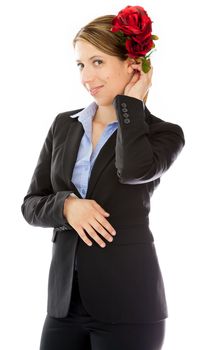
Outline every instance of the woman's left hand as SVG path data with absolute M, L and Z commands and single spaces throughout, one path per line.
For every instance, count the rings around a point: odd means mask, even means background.
M 152 84 L 152 79 L 153 69 L 152 65 L 148 73 L 144 73 L 142 70 L 142 63 L 133 63 L 132 66 L 134 73 L 132 78 L 128 84 L 126 86 L 124 91 L 124 95 L 137 98 L 138 99 L 143 100 Z

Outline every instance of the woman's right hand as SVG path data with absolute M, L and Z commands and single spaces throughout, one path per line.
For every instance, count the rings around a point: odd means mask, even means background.
M 90 239 L 89 239 L 84 231 L 85 230 L 89 236 L 91 236 L 102 248 L 106 246 L 105 242 L 100 238 L 99 234 L 112 243 L 113 237 L 116 233 L 114 229 L 106 219 L 110 214 L 105 211 L 95 200 L 85 199 L 81 199 L 77 197 L 68 196 L 65 200 L 63 213 L 68 222 L 76 231 L 82 240 L 89 246 L 93 245 Z

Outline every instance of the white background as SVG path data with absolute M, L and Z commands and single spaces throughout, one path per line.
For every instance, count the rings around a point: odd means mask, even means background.
M 143 1 L 132 3 L 126 1 L 88 0 L 78 2 L 42 0 L 21 0 L 15 1 L 7 0 L 0 8 L 0 40 L 1 128 L 0 139 L 1 161 L 0 183 L 1 187 L 1 229 L 0 278 L 1 284 L 0 311 L 1 349 L 35 350 L 39 348 L 40 336 L 46 312 L 47 284 L 52 245 L 51 241 L 52 229 L 37 228 L 27 224 L 21 214 L 21 205 L 28 188 L 40 151 L 48 130 L 56 115 L 60 112 L 85 107 L 92 101 L 79 82 L 79 74 L 74 59 L 72 39 L 81 26 L 98 16 L 108 14 L 117 14 L 119 10 L 128 5 L 143 5 L 153 21 L 153 33 L 158 35 L 160 39 L 156 43 L 157 51 L 152 54 L 151 58 L 154 68 L 153 83 L 147 101 L 147 107 L 153 114 L 167 121 L 180 124 L 185 133 L 186 145 L 174 164 L 163 177 L 152 199 L 151 224 L 166 288 L 169 312 L 164 350 L 179 349 L 184 350 L 200 348 L 199 331 L 200 294 L 199 211 L 199 172 L 198 168 L 199 156 L 199 60 L 198 56 L 199 34 L 199 19 L 194 0 L 187 3 L 169 0 L 165 2 L 159 1 Z

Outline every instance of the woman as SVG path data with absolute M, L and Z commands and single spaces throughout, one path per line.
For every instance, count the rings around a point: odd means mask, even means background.
M 40 350 L 112 350 L 157 350 L 162 348 L 167 310 L 163 281 L 154 245 L 154 239 L 149 227 L 150 198 L 160 181 L 160 177 L 171 165 L 185 144 L 183 132 L 180 126 L 160 119 L 151 114 L 144 102 L 151 84 L 153 69 L 143 51 L 134 57 L 133 46 L 130 46 L 130 36 L 126 37 L 127 21 L 138 20 L 138 28 L 140 23 L 149 25 L 141 27 L 151 29 L 147 13 L 140 7 L 127 7 L 116 16 L 99 17 L 81 29 L 74 39 L 75 54 L 82 84 L 93 97 L 94 101 L 86 108 L 58 114 L 51 126 L 44 144 L 26 196 L 22 205 L 22 213 L 29 224 L 44 227 L 53 227 L 53 252 L 49 275 L 48 294 L 48 311 L 43 328 Z M 117 24 L 122 22 L 126 24 L 119 35 Z

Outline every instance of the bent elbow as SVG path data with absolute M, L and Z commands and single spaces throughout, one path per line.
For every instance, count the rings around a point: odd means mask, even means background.
M 161 167 L 156 165 L 153 161 L 150 166 L 143 168 L 137 168 L 139 169 L 133 168 L 126 168 L 119 170 L 117 170 L 117 174 L 119 182 L 122 184 L 130 184 L 135 185 L 150 182 L 155 180 L 161 177 L 163 173 L 168 169 L 167 164 L 163 164 L 163 166 Z

